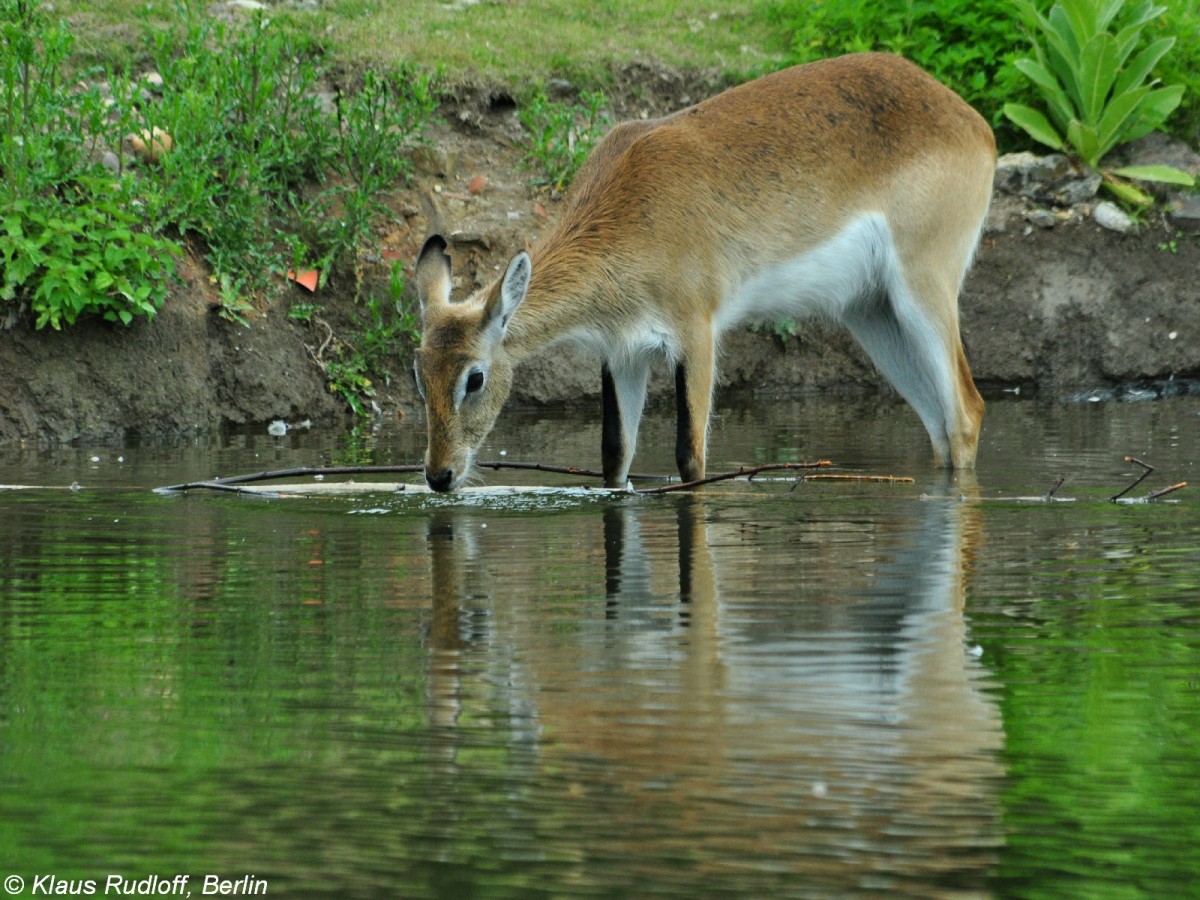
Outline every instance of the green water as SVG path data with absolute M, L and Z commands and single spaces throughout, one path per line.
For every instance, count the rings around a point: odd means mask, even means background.
M 930 470 L 921 429 L 905 407 L 863 400 L 777 402 L 722 409 L 711 436 L 712 468 L 829 456 L 851 471 L 915 476 L 916 484 L 726 484 L 698 494 L 616 498 L 578 492 L 511 498 L 437 498 L 385 493 L 342 498 L 268 499 L 222 494 L 156 495 L 152 487 L 216 475 L 301 465 L 413 462 L 423 445 L 417 425 L 361 435 L 240 435 L 209 441 L 45 450 L 0 447 L 0 483 L 35 487 L 0 492 L 0 877 L 20 876 L 25 897 L 49 875 L 104 893 L 107 878 L 189 877 L 194 897 L 211 875 L 280 896 L 875 896 L 1168 897 L 1194 895 L 1200 882 L 1200 511 L 1200 402 L 1195 399 L 1116 404 L 991 403 L 976 477 L 951 481 Z M 595 465 L 598 423 L 576 415 L 508 416 L 483 456 Z M 649 412 L 637 470 L 668 471 L 673 427 L 661 411 Z M 1152 504 L 1117 505 L 1107 499 L 1136 477 L 1128 453 L 1159 467 L 1132 495 L 1186 480 L 1194 485 Z M 484 476 L 487 483 L 570 484 L 528 474 Z M 1055 503 L 1018 499 L 1045 494 L 1062 475 Z

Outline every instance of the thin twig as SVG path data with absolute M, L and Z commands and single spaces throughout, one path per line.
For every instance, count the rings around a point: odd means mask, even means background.
M 1116 501 L 1135 488 L 1155 470 L 1155 467 L 1136 458 L 1131 456 L 1125 456 L 1124 460 L 1128 462 L 1132 462 L 1142 467 L 1143 471 L 1138 478 L 1123 490 L 1110 498 L 1111 501 Z
M 710 483 L 742 477 L 750 478 L 758 474 L 769 471 L 808 469 L 830 466 L 831 462 L 827 459 L 814 462 L 765 464 L 758 466 L 741 468 L 737 470 L 723 473 L 687 482 L 671 484 L 659 487 L 643 489 L 635 492 L 645 495 L 658 494 L 691 489 Z
M 1185 481 L 1167 487 L 1150 492 L 1144 500 L 1153 501 L 1165 495 L 1186 487 L 1188 483 Z
M 788 492 L 793 493 L 801 483 L 813 481 L 862 482 L 914 484 L 916 480 L 911 477 L 905 476 L 862 474 L 838 473 L 833 474 L 825 473 L 799 475 Z
M 279 494 L 272 493 L 268 493 L 266 489 L 257 489 L 238 484 L 209 483 L 202 486 L 212 490 L 241 494 L 252 494 L 256 496 L 264 496 L 277 497 Z
M 501 461 L 475 461 L 476 468 L 527 470 L 584 477 L 591 477 L 604 478 L 604 472 L 571 466 L 559 466 L 536 463 L 503 460 Z M 639 474 L 631 474 L 627 477 L 631 480 L 654 481 L 670 481 L 675 476 L 663 475 Z
M 847 473 L 841 474 L 821 473 L 801 475 L 799 480 L 807 482 L 812 481 L 866 482 L 875 483 L 886 483 L 915 484 L 915 478 L 907 476 L 867 474 L 851 474 Z
M 184 491 L 192 489 L 209 489 L 222 490 L 229 486 L 282 478 L 335 475 L 377 474 L 388 473 L 410 473 L 423 471 L 423 465 L 401 465 L 310 467 L 299 467 L 275 470 L 267 470 L 251 474 L 237 475 L 173 485 L 157 488 L 155 492 L 164 493 Z
M 314 316 L 313 321 L 317 324 L 321 325 L 325 328 L 327 333 L 324 340 L 314 354 L 314 358 L 319 362 L 323 362 L 323 356 L 325 351 L 333 339 L 334 335 L 333 329 L 325 320 L 318 316 Z
M 157 493 L 180 492 L 197 489 L 239 492 L 241 485 L 284 478 L 372 474 L 409 474 L 424 471 L 421 464 L 371 465 L 286 468 L 183 483 L 156 488 Z M 638 494 L 657 494 L 690 489 L 706 484 L 743 477 L 750 479 L 764 472 L 806 470 L 831 466 L 830 460 L 819 460 L 814 462 L 778 463 L 741 468 L 693 481 L 637 490 Z M 478 461 L 475 466 L 496 470 L 502 469 L 529 470 L 583 477 L 603 477 L 603 473 L 583 468 L 502 460 Z M 838 474 L 809 474 L 801 477 L 805 480 L 864 481 L 896 483 L 914 483 L 914 479 L 905 476 Z M 629 477 L 634 480 L 671 480 L 673 476 L 636 474 Z

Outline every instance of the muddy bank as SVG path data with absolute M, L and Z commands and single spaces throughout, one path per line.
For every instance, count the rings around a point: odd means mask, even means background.
M 229 425 L 265 421 L 279 416 L 293 420 L 310 418 L 331 424 L 344 415 L 339 402 L 326 390 L 324 378 L 305 348 L 302 334 L 286 317 L 286 307 L 278 303 L 246 328 L 218 317 L 206 299 L 206 278 L 191 265 L 184 267 L 182 281 L 153 322 L 140 322 L 129 328 L 116 328 L 99 321 L 86 321 L 63 333 L 15 327 L 0 337 L 0 442 L 55 442 L 78 440 L 118 440 L 128 437 L 201 433 Z
M 334 290 L 299 298 L 293 285 L 248 317 L 248 327 L 219 318 L 206 272 L 194 261 L 184 263 L 179 284 L 157 319 L 125 329 L 91 321 L 61 334 L 17 324 L 0 336 L 0 443 L 122 439 L 127 436 L 191 433 L 269 422 L 311 420 L 320 427 L 343 427 L 350 419 L 343 403 L 329 391 L 314 355 L 325 336 L 316 326 L 288 319 L 287 310 L 297 299 L 318 301 L 335 329 L 348 329 L 350 299 Z M 1034 217 L 1032 204 L 1001 195 L 961 299 L 962 323 L 974 373 L 984 390 L 1019 386 L 1053 396 L 1118 385 L 1200 377 L 1200 230 L 1159 214 L 1124 234 L 1103 229 L 1087 216 Z M 512 107 L 475 99 L 435 131 L 435 145 L 420 156 L 415 183 L 390 198 L 394 215 L 380 234 L 381 255 L 411 259 L 432 226 L 451 234 L 459 293 L 494 277 L 511 253 L 538 235 L 557 214 L 558 202 L 531 189 L 516 146 L 519 130 Z M 720 389 L 769 393 L 837 389 L 889 391 L 851 340 L 834 327 L 807 321 L 786 337 L 769 328 L 732 334 L 724 347 Z M 599 394 L 598 364 L 564 348 L 522 367 L 512 403 L 592 402 Z M 417 409 L 403 347 L 375 377 L 380 414 L 390 417 Z M 657 114 L 673 105 L 671 95 L 649 96 L 620 107 L 621 115 Z M 370 273 L 382 291 L 388 267 L 381 259 Z M 651 382 L 656 396 L 674 388 L 664 373 Z M 481 174 L 487 185 L 477 194 L 466 187 Z

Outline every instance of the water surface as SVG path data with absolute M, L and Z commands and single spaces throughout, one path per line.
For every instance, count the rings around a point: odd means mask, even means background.
M 1153 504 L 1114 505 L 1109 499 L 1137 476 L 1128 454 L 1159 467 L 1132 495 L 1196 477 L 1200 402 L 1184 398 L 1150 403 L 1055 404 L 992 402 L 975 477 L 948 478 L 930 469 L 926 438 L 907 407 L 865 399 L 754 402 L 722 408 L 711 433 L 712 468 L 830 457 L 846 471 L 914 476 L 915 484 L 722 484 L 694 494 L 641 497 L 567 491 L 551 496 L 450 498 L 397 494 L 277 500 L 220 494 L 156 495 L 152 487 L 205 477 L 303 465 L 413 462 L 423 448 L 419 425 L 351 436 L 239 434 L 200 442 L 0 451 L 0 483 L 30 488 L 0 491 L 0 874 L 86 879 L 210 874 L 265 879 L 273 896 L 357 896 L 1181 896 L 1200 882 L 1200 517 L 1191 487 Z M 588 417 L 509 414 L 482 455 L 595 466 L 599 424 Z M 635 469 L 669 471 L 673 424 L 652 409 Z M 488 472 L 486 483 L 578 484 L 566 478 Z M 1054 503 L 1027 500 L 1044 494 L 1064 475 Z

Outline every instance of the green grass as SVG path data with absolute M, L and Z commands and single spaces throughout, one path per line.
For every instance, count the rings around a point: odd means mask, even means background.
M 378 0 L 334 0 L 318 12 L 276 9 L 271 15 L 322 39 L 340 63 L 352 68 L 405 62 L 441 71 L 447 83 L 494 82 L 519 90 L 555 77 L 581 81 L 585 86 L 602 87 L 613 65 L 648 58 L 684 68 L 715 69 L 732 78 L 746 78 L 782 66 L 789 40 L 763 15 L 764 0 L 626 0 L 601 4 L 580 3 L 575 0 L 526 0 L 518 4 L 482 2 L 470 7 L 430 0 L 400 4 Z M 142 22 L 164 25 L 175 20 L 174 3 L 158 0 L 62 0 L 56 4 L 57 14 L 69 18 L 84 50 L 100 60 L 128 56 Z
M 551 78 L 565 78 L 582 90 L 611 90 L 613 69 L 638 60 L 653 60 L 684 69 L 715 71 L 727 81 L 742 81 L 797 61 L 854 50 L 881 49 L 898 51 L 926 66 L 965 95 L 991 120 L 1007 150 L 1026 140 L 999 113 L 1003 103 L 1032 97 L 1029 87 L 1011 67 L 1011 60 L 1029 52 L 1015 9 L 1005 0 L 988 0 L 966 5 L 944 0 L 614 0 L 597 5 L 570 0 L 522 0 L 518 4 L 486 0 L 473 4 L 435 0 L 399 4 L 382 0 L 332 0 L 317 12 L 276 8 L 271 16 L 318 40 L 338 67 L 353 70 L 402 63 L 438 73 L 444 89 L 465 84 L 497 85 L 525 101 Z M 145 23 L 165 26 L 178 18 L 174 0 L 59 0 L 55 12 L 71 21 L 81 52 L 89 61 L 139 60 L 139 33 Z M 1182 83 L 1188 88 L 1182 105 L 1169 124 L 1174 133 L 1193 143 L 1200 139 L 1200 0 L 1161 0 L 1168 10 L 1152 31 L 1174 34 L 1179 40 L 1156 74 L 1166 83 Z
M 162 27 L 136 21 L 138 53 L 91 66 L 80 61 L 96 52 L 94 43 L 81 51 L 76 33 L 94 33 L 55 16 L 61 11 L 20 0 L 0 0 L 0 228 L 0 314 L 31 312 L 36 327 L 60 328 L 92 315 L 128 325 L 139 316 L 151 317 L 163 303 L 181 241 L 208 260 L 226 318 L 241 321 L 254 300 L 275 295 L 288 269 L 317 268 L 324 286 L 332 276 L 362 294 L 364 252 L 372 248 L 374 225 L 390 213 L 381 197 L 408 178 L 410 152 L 435 108 L 430 78 L 405 66 L 379 66 L 355 75 L 341 74 L 333 111 L 325 112 L 314 92 L 327 80 L 323 47 L 289 24 L 258 15 L 237 26 L 216 20 L 196 3 L 177 6 L 178 20 Z M 134 167 L 126 136 L 162 133 L 171 145 L 155 159 Z M 138 80 L 150 63 L 162 74 L 162 88 L 153 93 Z
M 653 57 L 673 66 L 719 69 L 724 72 L 746 74 L 777 66 L 783 47 L 770 50 L 776 38 L 758 11 L 761 3 L 684 0 L 636 0 L 598 4 L 564 0 L 530 0 L 519 5 L 485 3 L 459 10 L 445 3 L 425 3 L 408 16 L 383 17 L 367 11 L 373 4 L 344 0 L 331 8 L 335 15 L 348 7 L 363 10 L 358 16 L 348 16 L 334 31 L 336 45 L 343 46 L 347 40 L 372 56 L 401 52 L 416 60 L 439 62 L 451 73 L 474 73 L 512 83 L 544 80 L 546 76 L 596 78 L 612 64 Z

